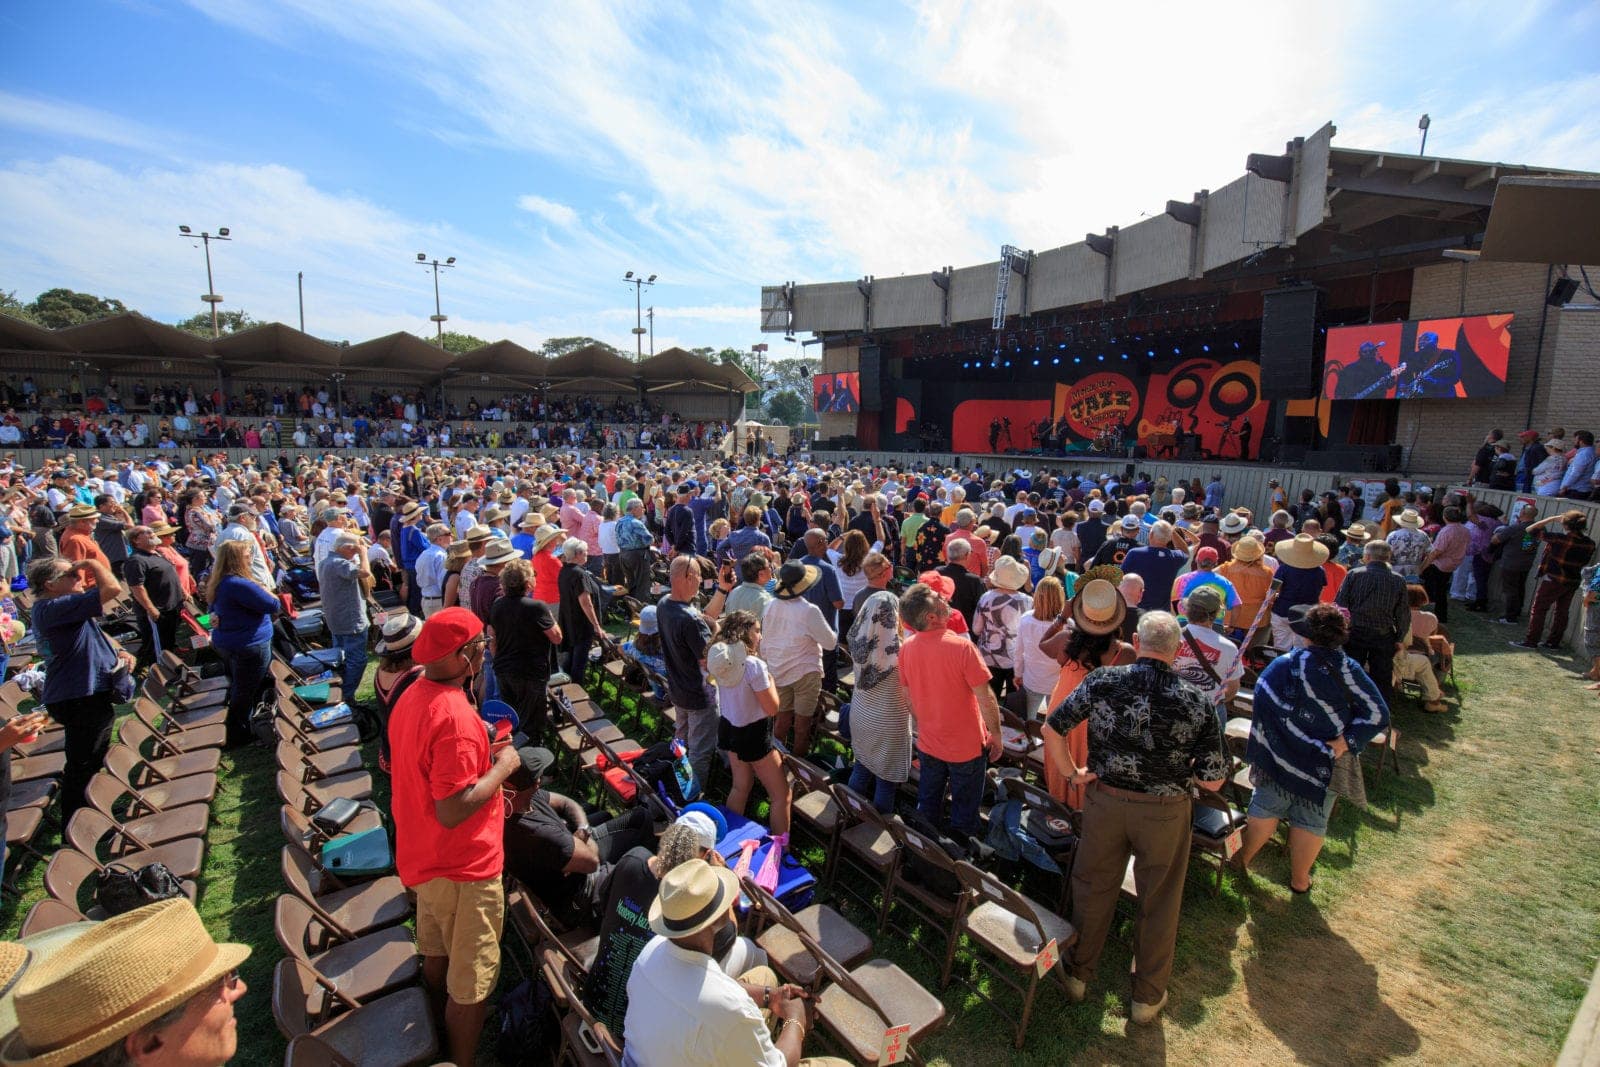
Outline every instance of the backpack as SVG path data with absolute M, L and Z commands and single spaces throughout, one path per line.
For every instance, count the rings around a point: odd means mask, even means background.
M 908 881 L 915 883 L 932 895 L 953 900 L 963 891 L 959 879 L 954 873 L 938 867 L 907 850 L 904 857 L 904 873 Z M 972 858 L 966 846 L 941 831 L 929 820 L 918 811 L 912 810 L 901 816 L 907 827 L 941 847 L 952 860 L 966 860 Z
M 558 1043 L 553 993 L 541 974 L 531 979 L 523 979 L 499 1000 L 496 1054 L 500 1063 L 510 1065 L 546 1062 Z

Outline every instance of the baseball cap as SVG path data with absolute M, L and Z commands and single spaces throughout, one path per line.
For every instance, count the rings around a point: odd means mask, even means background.
M 1089 501 L 1087 508 L 1088 513 L 1095 515 L 1103 514 L 1105 509 L 1104 503 L 1097 499 Z
M 1121 528 L 1125 530 L 1138 530 L 1142 524 L 1138 516 L 1133 514 L 1129 514 L 1122 517 L 1120 524 Z
M 1196 564 L 1203 564 L 1209 562 L 1214 563 L 1219 559 L 1219 555 L 1216 549 L 1210 546 L 1200 547 L 1196 554 Z
M 1217 586 L 1210 584 L 1204 584 L 1190 591 L 1185 601 L 1188 608 L 1214 615 L 1221 610 L 1223 601 L 1221 590 Z
M 455 652 L 482 633 L 484 624 L 471 610 L 460 607 L 451 607 L 439 611 L 425 621 L 422 631 L 413 646 L 412 658 L 414 663 L 425 665 L 441 659 Z

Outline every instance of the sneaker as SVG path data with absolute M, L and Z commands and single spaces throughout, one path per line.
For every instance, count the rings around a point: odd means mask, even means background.
M 1447 705 L 1441 701 L 1430 701 L 1422 705 L 1422 710 L 1427 713 L 1431 713 L 1435 714 L 1447 712 L 1449 710 Z
M 1067 974 L 1065 978 L 1069 1000 L 1074 1003 L 1081 1003 L 1085 1000 L 1087 988 L 1087 982 Z
M 1558 643 L 1552 642 L 1544 642 L 1539 647 L 1550 650 L 1561 650 L 1563 646 Z
M 1507 643 L 1512 647 L 1528 650 L 1538 650 L 1539 644 L 1523 641 L 1511 641 Z
M 1494 617 L 1491 621 L 1496 624 L 1505 625 L 1513 625 L 1517 624 L 1519 620 L 1510 618 L 1500 617 Z
M 1161 999 L 1154 1004 L 1146 1004 L 1136 1001 L 1132 1002 L 1131 1009 L 1131 1021 L 1136 1024 L 1146 1025 L 1154 1022 L 1167 1003 L 1169 995 L 1164 992 Z

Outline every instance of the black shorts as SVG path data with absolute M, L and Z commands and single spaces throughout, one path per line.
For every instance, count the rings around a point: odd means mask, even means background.
M 720 718 L 718 725 L 718 747 L 744 762 L 751 763 L 759 762 L 773 749 L 772 730 L 772 719 L 766 718 L 745 726 L 735 726 L 725 718 Z

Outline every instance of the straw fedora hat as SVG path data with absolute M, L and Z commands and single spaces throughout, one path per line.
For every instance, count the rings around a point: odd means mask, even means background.
M 419 502 L 413 501 L 406 504 L 401 510 L 399 515 L 401 523 L 408 525 L 421 520 L 426 516 L 426 510 Z
M 1405 508 L 1395 520 L 1396 525 L 1411 529 L 1421 529 L 1424 525 L 1424 520 L 1418 511 L 1412 508 Z
M 696 859 L 684 863 L 670 871 L 661 881 L 657 897 L 650 905 L 648 915 L 649 926 L 657 934 L 668 939 L 689 937 L 723 920 L 739 892 L 738 876 L 724 867 L 714 867 L 702 860 Z
M 18 1067 L 54 1067 L 71 1064 L 104 1049 L 185 1002 L 237 968 L 251 954 L 248 945 L 213 942 L 189 900 L 180 897 L 151 904 L 111 918 L 83 934 L 24 974 L 14 999 L 20 1029 L 0 1047 L 0 1062 Z
M 410 614 L 395 614 L 386 619 L 382 628 L 382 635 L 375 648 L 378 655 L 390 655 L 409 649 L 422 629 L 422 620 Z
M 178 529 L 167 522 L 163 521 L 151 525 L 150 528 L 153 534 L 158 537 L 164 537 L 171 536 L 177 533 Z
M 1122 593 L 1111 583 L 1102 579 L 1095 579 L 1086 583 L 1078 590 L 1071 603 L 1071 610 L 1074 627 L 1081 632 L 1098 635 L 1108 634 L 1120 630 L 1126 615 L 1127 605 Z
M 479 543 L 487 541 L 494 535 L 488 526 L 477 522 L 469 527 L 463 539 L 470 543 Z
M 564 534 L 563 530 L 551 523 L 546 523 L 538 527 L 534 535 L 534 553 L 542 552 L 552 541 Z
M 521 553 L 507 538 L 502 537 L 493 539 L 493 542 L 486 551 L 483 560 L 484 566 L 490 566 L 507 563 L 514 559 L 522 558 Z
M 718 642 L 710 646 L 706 658 L 707 672 L 714 684 L 721 688 L 736 687 L 744 682 L 748 652 L 742 641 Z
M 69 509 L 66 515 L 67 522 L 73 522 L 100 518 L 100 512 L 93 505 L 83 504 L 78 504 Z
M 991 577 L 993 583 L 997 588 L 1013 591 L 1019 590 L 1027 584 L 1031 572 L 1026 564 L 1010 556 L 1002 555 L 995 563 Z
M 1274 551 L 1278 559 L 1286 566 L 1307 569 L 1319 567 L 1328 560 L 1329 554 L 1328 548 L 1311 535 L 1302 533 L 1291 539 L 1285 539 L 1278 542 Z
M 783 565 L 780 570 L 774 596 L 781 600 L 795 599 L 801 596 L 821 579 L 821 570 L 813 565 L 790 562 Z
M 1352 524 L 1344 530 L 1345 539 L 1349 542 L 1360 544 L 1370 541 L 1372 534 L 1364 523 L 1357 522 Z
M 1051 576 L 1055 574 L 1062 560 L 1063 550 L 1056 547 L 1049 547 L 1040 551 L 1037 558 L 1038 566 L 1045 576 Z
M 1250 562 L 1261 559 L 1265 552 L 1265 547 L 1262 541 L 1254 537 L 1243 537 L 1232 546 L 1232 558 L 1242 562 Z
M 36 967 L 80 935 L 95 928 L 98 924 L 90 921 L 72 922 L 24 937 L 18 942 L 0 942 L 0 1037 L 11 1034 L 17 1027 L 14 996 L 28 970 Z

